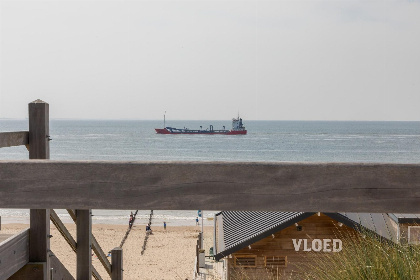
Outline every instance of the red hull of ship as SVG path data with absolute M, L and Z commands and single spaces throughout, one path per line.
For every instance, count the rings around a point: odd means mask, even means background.
M 186 132 L 171 132 L 166 129 L 165 128 L 161 129 L 156 128 L 155 130 L 157 134 L 195 134 L 214 135 L 219 135 L 217 134 L 226 135 L 245 135 L 247 134 L 247 130 L 235 131 L 230 131 L 226 133 L 222 133 L 202 132 L 190 132 L 192 133 Z

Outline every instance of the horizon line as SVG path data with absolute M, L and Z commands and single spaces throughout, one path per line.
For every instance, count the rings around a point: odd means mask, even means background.
M 252 121 L 295 121 L 302 122 L 300 121 L 311 122 L 369 122 L 420 122 L 420 120 L 338 120 L 318 119 L 314 120 L 302 119 L 271 119 L 259 120 L 251 119 L 247 119 L 243 122 Z M 73 121 L 163 121 L 160 119 L 139 119 L 123 118 L 119 119 L 97 118 L 51 118 L 50 121 L 70 120 Z M 172 121 L 232 121 L 229 119 L 174 119 L 169 120 Z M 0 118 L 0 120 L 28 120 L 28 118 Z

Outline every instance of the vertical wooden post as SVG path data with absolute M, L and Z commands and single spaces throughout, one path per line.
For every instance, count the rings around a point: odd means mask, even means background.
M 29 104 L 29 159 L 50 159 L 49 134 L 49 104 L 39 99 L 30 103 Z
M 199 240 L 197 240 L 196 249 L 196 272 L 198 276 L 199 274 L 199 245 L 200 247 L 199 242 Z
M 49 104 L 39 99 L 28 104 L 29 114 L 29 159 L 50 159 L 49 138 Z M 50 279 L 49 274 L 50 264 L 49 260 L 50 246 L 50 209 L 30 209 L 30 232 L 29 255 L 29 262 L 42 262 L 46 264 L 42 279 Z
M 92 251 L 91 247 L 92 241 L 91 235 L 92 231 L 92 225 L 91 210 L 84 210 L 76 209 L 76 219 L 77 241 L 77 267 L 76 280 L 87 280 L 92 279 Z
M 123 252 L 122 248 L 118 247 L 115 247 L 111 252 L 111 280 L 122 280 L 123 278 Z

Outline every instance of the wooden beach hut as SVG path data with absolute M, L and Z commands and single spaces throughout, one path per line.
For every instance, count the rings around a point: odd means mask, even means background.
M 346 249 L 346 244 L 343 244 L 342 237 L 355 234 L 360 234 L 360 230 L 370 232 L 387 240 L 397 242 L 402 238 L 408 241 L 408 227 L 411 234 L 410 242 L 418 242 L 417 227 L 413 226 L 420 223 L 420 215 L 411 215 L 376 213 L 326 213 L 304 212 L 274 212 L 252 211 L 222 211 L 215 216 L 215 260 L 223 260 L 225 279 L 242 279 L 239 277 L 249 277 L 247 279 L 257 279 L 263 277 L 269 279 L 280 279 L 296 270 L 297 265 L 311 260 L 306 256 L 319 252 L 334 254 Z

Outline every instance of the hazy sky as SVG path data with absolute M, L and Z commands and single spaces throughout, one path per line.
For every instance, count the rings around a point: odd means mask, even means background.
M 50 118 L 103 119 L 161 119 L 165 110 L 169 119 L 229 119 L 240 112 L 245 120 L 420 120 L 420 1 L 231 1 L 13 1 L 0 1 L 0 47 L 0 118 L 24 118 L 27 114 L 27 103 L 39 98 L 50 103 Z

